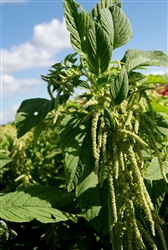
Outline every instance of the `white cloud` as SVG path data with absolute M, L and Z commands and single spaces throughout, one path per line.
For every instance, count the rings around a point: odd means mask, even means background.
M 1 78 L 2 82 L 1 91 L 2 89 L 1 97 L 5 97 L 15 95 L 19 93 L 19 94 L 30 93 L 28 92 L 33 92 L 37 91 L 37 87 L 40 83 L 41 85 L 41 81 L 33 78 L 31 79 L 27 79 L 21 78 L 23 79 L 18 79 L 11 75 L 7 74 L 3 74 Z
M 28 42 L 25 43 L 18 46 L 13 46 L 10 50 L 2 49 L 2 72 L 5 73 L 9 73 L 18 71 L 26 69 L 36 68 L 50 65 L 52 61 L 52 56 L 51 52 L 50 52 L 45 49 L 38 48 L 38 47 L 33 45 Z
M 2 125 L 6 124 L 10 122 L 13 122 L 15 120 L 15 116 L 16 112 L 19 107 L 19 105 L 14 105 L 9 108 L 4 110 L 2 110 L 0 112 L 0 125 Z
M 28 41 L 22 44 L 16 46 L 12 46 L 9 50 L 5 49 L 1 49 L 2 63 L 2 73 L 9 73 L 27 69 L 43 67 L 50 67 L 55 61 L 54 59 L 57 53 L 61 51 L 62 49 L 71 47 L 69 37 L 69 33 L 66 28 L 65 21 L 66 20 L 60 21 L 56 19 L 53 19 L 52 22 L 39 24 L 34 27 L 32 38 Z
M 157 69 L 153 70 L 148 70 L 150 71 L 146 73 L 147 75 L 150 74 L 157 75 L 161 75 L 167 73 L 168 73 L 168 71 L 165 69 Z
M 62 22 L 61 23 L 58 19 L 54 19 L 49 23 L 43 23 L 35 26 L 33 36 L 30 42 L 35 46 L 37 46 L 46 49 L 46 48 L 53 51 L 57 52 L 61 49 L 70 47 L 69 34 L 69 33 L 66 28 L 65 22 L 64 18 Z

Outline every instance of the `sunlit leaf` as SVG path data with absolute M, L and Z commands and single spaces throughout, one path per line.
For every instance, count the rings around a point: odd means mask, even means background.
M 153 102 L 151 102 L 152 108 L 154 112 L 160 112 L 168 114 L 168 107 L 165 106 L 159 103 Z
M 102 9 L 100 12 L 99 18 L 99 22 L 98 22 L 104 30 L 105 30 L 109 37 L 111 45 L 113 45 L 114 31 L 114 27 L 112 15 L 110 10 L 108 9 Z
M 143 66 L 159 66 L 168 67 L 168 57 L 164 52 L 160 51 L 143 51 L 135 49 L 131 49 L 127 50 L 122 60 L 120 61 L 124 62 L 127 69 L 127 72 L 129 72 L 138 67 L 142 65 Z
M 87 42 L 87 56 L 86 54 L 87 65 L 90 71 L 95 74 L 98 75 L 99 75 L 105 71 L 108 67 L 110 63 L 112 54 L 112 49 L 113 49 L 109 38 L 107 34 L 102 27 L 95 22 L 93 24 L 88 31 Z
M 87 14 L 85 10 L 78 4 L 72 0 L 64 0 L 64 6 L 65 18 L 68 31 L 69 29 L 71 43 L 73 47 L 82 57 L 86 57 L 88 67 L 91 72 L 97 75 L 99 75 L 104 72 L 105 72 L 109 65 L 111 58 L 112 54 L 112 50 L 116 48 L 121 46 L 129 41 L 132 36 L 132 29 L 129 20 L 119 6 L 113 6 L 109 8 L 112 4 L 120 2 L 118 1 L 110 1 L 112 2 L 101 1 L 92 11 L 91 15 Z
M 158 180 L 163 179 L 163 178 L 159 165 L 157 157 L 154 157 L 151 162 L 150 161 L 148 168 L 147 166 L 147 171 L 144 177 L 144 178 L 152 181 L 154 180 Z M 163 166 L 166 174 L 168 174 L 168 162 L 163 162 Z
M 19 222 L 28 222 L 34 219 L 36 219 L 41 222 L 44 223 L 52 223 L 61 221 L 65 221 L 69 219 L 76 221 L 76 217 L 72 215 L 64 212 L 62 212 L 54 208 L 52 208 L 51 204 L 46 200 L 51 197 L 51 194 L 46 190 L 47 188 L 39 186 L 34 186 L 36 187 L 23 190 L 22 191 L 18 191 L 11 193 L 6 194 L 0 197 L 0 206 L 1 208 L 0 213 L 0 217 L 8 221 Z
M 163 76 L 165 75 L 155 75 L 149 74 L 146 79 L 143 83 L 146 84 L 153 84 L 151 83 L 156 84 L 168 84 L 168 80 L 165 80 L 167 79 Z
M 114 6 L 110 8 L 110 9 L 112 16 L 114 28 L 113 48 L 114 49 L 119 47 L 127 43 L 132 37 L 133 36 L 132 31 L 132 27 L 130 22 L 128 18 L 125 14 L 120 7 L 116 6 Z
M 90 14 L 93 18 L 98 16 L 99 15 L 101 10 L 106 8 L 106 9 L 114 5 L 114 4 L 121 3 L 121 1 L 119 0 L 100 0 L 92 10 Z
M 85 37 L 91 24 L 92 24 L 92 20 L 89 14 L 86 13 L 86 12 L 79 4 L 72 0 L 64 0 L 64 14 L 67 28 L 70 33 L 70 40 L 73 47 L 77 53 L 78 53 L 83 57 L 85 57 L 86 44 Z M 79 7 L 81 11 L 80 12 L 78 11 Z

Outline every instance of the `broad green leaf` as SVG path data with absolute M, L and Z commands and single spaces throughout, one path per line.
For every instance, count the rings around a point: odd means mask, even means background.
M 113 49 L 117 48 L 127 43 L 132 37 L 133 36 L 132 31 L 132 27 L 130 22 L 128 18 L 125 14 L 120 7 L 116 6 L 112 6 L 110 9 L 112 15 L 114 30 L 113 47 Z
M 17 137 L 20 138 L 34 127 L 38 125 L 47 115 L 50 111 L 54 109 L 55 104 L 55 100 L 49 100 L 42 98 L 36 98 L 32 99 L 24 100 L 21 104 L 16 114 L 15 121 L 17 132 Z
M 107 203 L 108 197 L 108 183 L 107 179 L 105 180 L 102 188 L 100 188 L 97 175 L 93 172 L 91 172 L 89 176 L 76 188 L 76 194 L 77 200 L 82 211 L 84 216 L 91 226 L 97 230 L 99 232 L 101 228 L 103 236 L 107 234 L 109 230 L 108 223 L 108 205 L 107 207 L 108 201 Z
M 97 17 L 99 14 L 101 10 L 106 8 L 106 9 L 114 5 L 114 4 L 121 3 L 121 1 L 119 0 L 100 0 L 92 10 L 90 14 L 93 18 Z
M 153 204 L 156 210 L 159 211 L 160 208 L 162 204 L 166 191 L 166 184 L 164 179 L 160 179 L 160 180 L 153 181 L 149 181 L 145 180 L 145 184 L 147 188 L 149 194 L 151 198 Z
M 151 162 L 150 161 L 148 168 L 147 166 L 147 171 L 144 177 L 144 178 L 152 181 L 157 180 L 163 179 L 163 176 L 162 176 L 160 168 L 157 157 L 154 157 Z M 166 174 L 168 174 L 168 162 L 163 162 L 163 166 Z
M 100 2 L 94 11 L 98 11 L 98 17 L 92 19 L 91 15 L 87 14 L 85 10 L 78 4 L 72 0 L 64 0 L 64 4 L 65 16 L 67 28 L 69 30 L 71 43 L 74 49 L 83 57 L 86 55 L 87 66 L 92 73 L 99 75 L 106 71 L 110 63 L 111 58 L 113 49 L 121 46 L 129 41 L 132 36 L 132 29 L 129 20 L 121 9 L 121 8 L 117 6 L 113 6 L 108 9 L 107 6 L 112 6 L 107 3 Z M 111 3 L 116 3 L 116 0 Z M 80 12 L 77 10 L 80 8 Z
M 52 205 L 52 207 L 62 211 L 69 212 L 70 208 L 70 206 L 68 205 L 72 204 L 72 203 L 75 198 L 75 194 L 72 192 L 70 193 L 66 191 L 51 187 L 42 185 L 37 185 L 39 186 L 32 185 L 34 186 L 28 186 L 23 189 L 25 193 L 27 193 L 31 194 L 31 196 L 39 198 L 40 200 L 44 200 L 48 202 Z
M 123 65 L 123 68 L 121 72 L 119 74 L 114 80 L 111 84 L 111 89 L 110 87 L 111 94 L 114 104 L 114 105 L 118 105 L 127 97 L 129 89 L 128 80 L 128 76 L 125 68 Z
M 75 194 L 74 192 L 69 192 L 60 190 L 62 191 L 60 196 L 55 196 L 51 201 L 52 207 L 53 207 L 62 211 L 68 212 L 71 213 L 71 212 L 74 213 L 74 211 L 75 211 L 77 207 L 77 203 L 76 199 Z
M 114 27 L 112 15 L 109 9 L 102 9 L 100 12 L 99 18 L 99 22 L 98 22 L 104 30 L 105 30 L 109 37 L 111 44 L 112 45 L 113 45 L 114 31 Z
M 100 40 L 99 35 L 103 38 L 103 35 L 106 36 L 104 41 L 101 41 L 101 45 L 105 50 L 106 46 L 110 46 L 114 49 L 123 45 L 129 41 L 131 39 L 132 35 L 132 29 L 129 20 L 120 7 L 116 6 L 112 6 L 111 8 L 107 9 L 108 8 L 103 8 L 98 11 L 98 15 L 95 21 L 97 23 L 101 26 L 105 32 L 105 34 L 99 31 L 97 31 L 98 35 L 95 36 L 99 37 L 92 42 L 93 46 L 92 50 L 96 51 L 94 52 L 95 56 L 98 55 L 99 51 L 101 51 L 101 50 L 97 48 L 96 50 L 95 49 L 98 42 Z M 112 51 L 112 50 L 109 50 L 109 57 L 111 57 Z M 107 59 L 108 57 L 108 52 L 104 50 L 104 54 L 107 55 Z M 88 53 L 90 54 L 90 52 L 88 49 Z M 100 59 L 103 58 L 101 55 Z M 92 34 L 93 38 L 94 34 Z M 109 65 L 109 61 L 108 64 L 106 65 Z M 92 32 L 95 33 L 95 32 L 96 31 Z M 103 72 L 105 71 L 104 69 Z
M 62 190 L 60 190 L 56 188 L 51 187 L 42 185 L 30 185 L 32 186 L 28 186 L 20 190 L 20 191 L 24 191 L 24 192 L 29 194 L 33 197 L 36 197 L 40 199 L 40 200 L 44 200 L 52 204 L 52 201 L 57 198 L 62 196 Z
M 101 197 L 100 188 L 98 183 L 98 179 L 97 175 L 93 172 L 78 186 L 77 186 L 76 190 L 76 194 L 77 200 L 87 221 L 89 221 L 89 222 L 92 226 L 94 228 L 99 232 L 101 227 L 102 227 L 103 220 L 102 215 L 102 211 L 101 211 L 103 203 L 102 204 Z M 108 220 L 106 220 L 108 216 L 107 215 L 107 210 L 106 213 L 106 217 L 103 218 L 105 219 L 107 225 L 106 226 L 108 225 Z M 106 229 L 104 232 L 105 235 L 106 231 Z M 106 196 L 105 194 L 104 192 L 104 196 Z
M 79 54 L 83 57 L 85 57 L 85 53 L 86 41 L 85 42 L 87 32 L 88 32 L 89 27 L 91 24 L 93 20 L 91 18 L 89 14 L 87 14 L 85 10 L 78 4 L 73 0 L 64 0 L 64 14 L 67 28 L 70 33 L 70 39 L 72 46 L 78 54 Z M 81 10 L 81 12 L 78 12 L 78 8 L 82 9 Z
M 0 217 L 8 221 L 19 222 L 28 222 L 34 219 L 36 219 L 41 222 L 44 223 L 52 223 L 61 221 L 65 221 L 69 219 L 76 221 L 76 217 L 73 215 L 63 212 L 51 207 L 51 204 L 44 199 L 48 198 L 46 194 L 46 190 L 35 185 L 34 189 L 18 191 L 11 193 L 6 194 L 0 197 Z
M 167 134 L 168 136 L 168 128 L 158 126 L 158 128 L 161 134 L 166 136 Z
M 154 112 L 160 112 L 168 114 L 168 107 L 165 106 L 159 103 L 153 102 L 151 102 L 152 108 Z
M 62 122 L 62 126 L 60 136 L 60 141 L 63 154 L 64 158 L 64 164 L 65 174 L 68 192 L 74 189 L 81 181 L 81 180 L 87 171 L 93 166 L 91 163 L 92 156 L 91 153 L 92 152 L 91 145 L 91 141 L 89 141 L 89 145 L 88 146 L 87 132 L 90 126 L 90 123 L 86 123 L 82 124 L 81 122 L 82 120 L 85 116 L 85 114 L 76 115 L 74 114 L 68 114 Z M 85 156 L 85 162 L 82 160 Z
M 87 40 L 86 39 L 87 45 L 87 52 L 86 57 L 87 65 L 90 71 L 96 75 L 99 75 L 106 71 L 110 63 L 112 54 L 112 47 L 111 42 L 108 35 L 100 25 L 95 22 L 94 22 L 88 31 Z
M 7 155 L 1 152 L 0 153 L 0 170 L 2 168 L 9 163 L 13 161 L 13 159 Z
M 151 83 L 156 84 L 168 84 L 168 78 L 166 81 L 166 77 L 165 79 L 164 75 L 155 75 L 149 74 L 146 79 L 143 83 L 144 84 L 153 84 Z
M 127 72 L 129 72 L 136 68 L 140 66 L 159 66 L 168 67 L 168 57 L 164 52 L 160 51 L 143 51 L 135 49 L 130 49 L 128 50 L 127 50 L 122 60 L 120 61 L 124 62 L 127 69 Z

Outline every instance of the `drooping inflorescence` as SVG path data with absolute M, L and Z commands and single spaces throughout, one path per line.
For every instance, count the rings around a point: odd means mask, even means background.
M 163 233 L 161 227 L 162 222 L 154 207 L 144 182 L 143 175 L 146 169 L 146 166 L 142 154 L 143 149 L 149 154 L 151 153 L 150 148 L 152 147 L 158 160 L 162 174 L 165 180 L 167 180 L 164 171 L 161 156 L 156 143 L 153 133 L 154 128 L 156 132 L 160 131 L 154 123 L 152 113 L 149 118 L 144 112 L 145 100 L 149 107 L 149 98 L 146 100 L 144 96 L 140 99 L 135 96 L 131 96 L 128 100 L 124 100 L 121 104 L 114 108 L 110 108 L 110 101 L 106 102 L 108 110 L 115 119 L 116 126 L 110 128 L 110 125 L 106 126 L 106 121 L 104 115 L 104 103 L 100 101 L 100 97 L 96 99 L 94 95 L 94 99 L 92 99 L 86 103 L 84 108 L 90 107 L 90 110 L 87 116 L 92 119 L 91 133 L 92 139 L 93 155 L 95 159 L 95 172 L 98 174 L 101 188 L 103 185 L 104 176 L 108 176 L 109 190 L 108 203 L 110 240 L 114 250 L 127 249 L 146 249 L 145 243 L 147 240 L 152 249 L 158 250 L 153 238 L 158 232 L 160 236 L 163 248 L 165 250 L 167 249 Z M 137 211 L 145 216 L 145 220 L 148 224 L 148 228 L 142 225 L 140 218 L 137 218 Z M 142 131 L 146 131 L 147 139 L 141 137 Z M 108 175 L 104 173 L 108 170 Z

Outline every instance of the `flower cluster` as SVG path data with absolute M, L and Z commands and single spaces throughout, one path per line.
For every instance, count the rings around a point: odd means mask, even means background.
M 82 110 L 89 107 L 89 120 L 92 116 L 92 124 L 91 129 L 93 152 L 95 160 L 95 172 L 99 175 L 100 186 L 103 186 L 104 172 L 108 170 L 109 194 L 108 202 L 109 222 L 109 227 L 110 239 L 114 250 L 124 249 L 125 243 L 129 249 L 146 249 L 144 241 L 147 240 L 152 249 L 158 249 L 151 235 L 159 234 L 162 242 L 163 249 L 167 250 L 164 235 L 161 228 L 162 223 L 154 207 L 148 192 L 144 183 L 143 174 L 146 167 L 142 154 L 142 150 L 148 151 L 148 142 L 157 156 L 163 178 L 167 181 L 162 162 L 161 156 L 153 134 L 153 130 L 159 134 L 159 131 L 153 120 L 153 114 L 152 107 L 150 107 L 150 116 L 145 115 L 143 106 L 151 104 L 147 95 L 141 96 L 137 93 L 137 97 L 135 94 L 115 107 L 111 107 L 110 103 L 107 98 L 103 100 L 100 96 L 92 98 L 83 106 Z M 148 224 L 148 228 L 143 227 L 139 218 L 137 218 L 137 210 L 141 213 L 145 214 L 145 219 Z M 145 131 L 147 138 L 146 142 L 141 137 L 142 131 Z M 112 127 L 111 117 L 114 118 L 116 125 Z M 105 118 L 109 118 L 108 122 Z
M 157 89 L 157 91 L 158 93 L 164 96 L 168 96 L 168 85 L 164 85 L 160 87 Z

